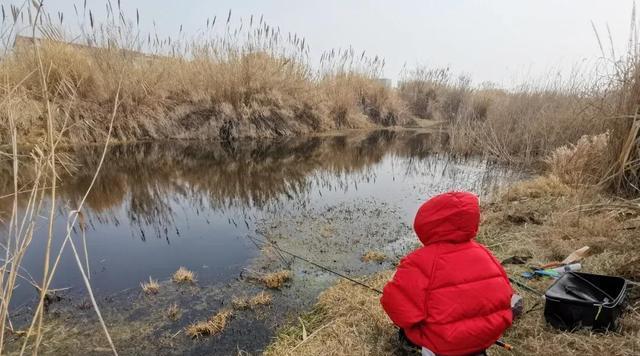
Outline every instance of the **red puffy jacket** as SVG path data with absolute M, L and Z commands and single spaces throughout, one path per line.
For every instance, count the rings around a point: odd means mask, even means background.
M 406 336 L 414 343 L 427 348 L 438 355 L 464 355 L 483 350 L 491 346 L 512 323 L 512 314 L 510 304 L 512 290 L 504 269 L 491 253 L 483 246 L 474 241 L 478 228 L 480 216 L 478 198 L 471 193 L 451 192 L 433 197 L 420 207 L 414 222 L 414 229 L 424 246 L 414 251 L 401 260 L 394 277 L 385 287 L 381 302 L 384 309 L 394 323 L 405 331 Z

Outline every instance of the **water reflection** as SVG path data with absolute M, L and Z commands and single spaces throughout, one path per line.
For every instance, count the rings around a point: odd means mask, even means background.
M 230 208 L 280 208 L 284 201 L 303 200 L 314 184 L 329 189 L 345 190 L 347 182 L 342 177 L 358 172 L 349 182 L 357 186 L 358 180 L 367 181 L 373 179 L 371 167 L 379 163 L 388 154 L 407 158 L 404 169 L 407 175 L 429 167 L 422 159 L 431 156 L 438 141 L 433 134 L 407 132 L 377 131 L 367 134 L 272 141 L 239 141 L 232 143 L 209 142 L 203 143 L 150 143 L 115 146 L 108 151 L 102 172 L 86 202 L 90 218 L 103 223 L 119 224 L 112 211 L 125 204 L 127 208 L 127 219 L 138 225 L 157 225 L 162 232 L 172 220 L 176 199 L 185 200 L 199 211 L 206 207 L 224 211 Z M 78 151 L 76 162 L 81 168 L 71 177 L 66 179 L 61 193 L 68 205 L 75 206 L 89 185 L 100 156 L 98 148 L 85 148 Z
M 113 146 L 109 149 L 100 175 L 87 199 L 85 214 L 93 284 L 99 291 L 108 292 L 135 286 L 150 275 L 162 279 L 183 264 L 199 272 L 201 281 L 231 279 L 255 252 L 243 237 L 254 229 L 259 221 L 286 211 L 303 211 L 310 206 L 329 206 L 343 202 L 356 202 L 360 199 L 375 199 L 402 208 L 409 222 L 416 207 L 427 195 L 450 189 L 468 189 L 484 195 L 510 176 L 509 170 L 475 159 L 453 158 L 438 151 L 445 137 L 437 133 L 383 130 L 325 137 L 295 138 L 276 141 L 198 142 L 168 142 Z M 60 214 L 55 222 L 56 244 L 61 244 L 67 212 L 78 204 L 89 185 L 100 158 L 100 147 L 83 147 L 73 153 L 76 168 L 71 175 L 64 177 L 59 193 Z M 37 279 L 42 267 L 44 233 L 40 230 L 34 237 L 31 251 L 25 256 L 24 265 Z M 70 256 L 66 256 L 56 279 L 57 286 L 79 285 L 78 272 Z M 0 203 L 10 206 L 5 198 Z

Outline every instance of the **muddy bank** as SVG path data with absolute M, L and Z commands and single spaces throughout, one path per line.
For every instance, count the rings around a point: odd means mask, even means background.
M 254 102 L 231 102 L 215 100 L 210 98 L 164 98 L 154 103 L 135 103 L 121 95 L 113 122 L 111 142 L 130 143 L 154 140 L 166 140 L 170 139 L 231 142 L 241 139 L 266 139 L 300 137 L 340 130 L 357 129 L 380 129 L 392 127 L 406 127 L 417 126 L 418 120 L 404 110 L 400 103 L 379 102 L 368 95 L 396 96 L 395 92 L 377 86 L 375 94 L 367 94 L 354 88 L 354 93 L 363 97 L 347 104 L 328 99 L 320 92 L 307 101 L 294 99 L 286 94 L 284 98 L 276 94 L 272 97 Z M 74 146 L 101 143 L 106 141 L 113 112 L 113 103 L 111 98 L 100 103 L 89 100 L 54 99 L 51 105 L 67 114 L 52 116 L 60 146 Z M 41 143 L 46 127 L 41 117 L 46 117 L 42 102 L 28 98 L 18 98 L 32 110 L 19 111 L 20 118 L 16 130 L 18 145 L 33 145 Z M 0 123 L 1 148 L 10 142 L 9 129 Z

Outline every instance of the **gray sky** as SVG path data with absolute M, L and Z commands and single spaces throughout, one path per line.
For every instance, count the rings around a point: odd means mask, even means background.
M 608 39 L 607 28 L 608 24 L 617 50 L 624 50 L 629 34 L 632 0 L 495 0 L 491 1 L 469 0 L 398 0 L 394 1 L 332 0 L 317 1 L 283 0 L 206 1 L 202 0 L 161 1 L 157 0 L 121 0 L 125 13 L 135 18 L 135 8 L 140 9 L 142 27 L 146 30 L 152 29 L 152 19 L 156 22 L 159 32 L 166 35 L 175 35 L 182 24 L 186 33 L 194 33 L 205 26 L 207 18 L 225 18 L 229 9 L 233 10 L 232 20 L 247 19 L 251 14 L 262 15 L 269 24 L 280 26 L 283 32 L 294 32 L 305 37 L 310 45 L 312 58 L 317 58 L 323 50 L 351 46 L 359 53 L 364 50 L 369 54 L 377 54 L 386 59 L 385 76 L 397 79 L 404 65 L 411 67 L 420 64 L 435 67 L 450 66 L 454 72 L 469 74 L 475 83 L 490 81 L 507 86 L 525 77 L 539 78 L 559 71 L 566 74 L 573 67 L 600 57 L 600 52 L 591 24 L 592 20 L 603 36 Z M 66 0 L 45 0 L 45 6 L 53 13 L 62 10 L 68 18 L 73 17 L 73 2 L 82 8 L 82 1 Z M 87 0 L 88 6 L 96 13 L 104 12 L 106 0 Z M 22 3 L 18 0 L 1 0 L 2 3 Z

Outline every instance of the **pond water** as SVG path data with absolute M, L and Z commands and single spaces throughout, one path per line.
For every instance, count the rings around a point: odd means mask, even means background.
M 393 131 L 381 130 L 314 137 L 264 141 L 208 142 L 164 142 L 114 146 L 109 149 L 102 171 L 86 203 L 81 224 L 74 230 L 73 240 L 81 253 L 82 262 L 88 261 L 91 283 L 97 295 L 104 296 L 128 289 L 138 289 L 140 282 L 151 277 L 165 281 L 182 265 L 196 272 L 199 285 L 222 284 L 234 281 L 260 252 L 247 236 L 270 235 L 288 238 L 291 246 L 308 253 L 308 257 L 352 273 L 370 273 L 372 269 L 358 269 L 340 260 L 367 250 L 399 250 L 398 254 L 405 253 L 394 234 L 410 235 L 413 216 L 419 205 L 431 195 L 450 190 L 467 190 L 483 196 L 493 193 L 503 184 L 518 179 L 520 174 L 505 167 L 474 158 L 455 158 L 438 151 L 446 137 L 442 133 L 409 130 Z M 76 169 L 64 180 L 58 194 L 55 228 L 54 251 L 58 249 L 65 234 L 68 212 L 76 207 L 88 186 L 100 157 L 100 148 L 82 148 L 73 153 Z M 67 247 L 54 281 L 54 288 L 71 288 L 67 293 L 81 295 L 85 292 L 75 259 Z M 46 232 L 46 220 L 41 222 L 22 266 L 36 280 L 41 278 Z M 13 301 L 16 306 L 32 303 L 36 297 L 35 288 L 21 282 Z M 339 248 L 315 244 L 316 236 L 345 235 Z M 386 238 L 378 239 L 368 238 L 386 230 Z M 85 261 L 84 243 L 88 256 Z M 400 242 L 406 245 L 408 237 Z
M 197 143 L 170 142 L 112 146 L 108 152 L 104 167 L 87 201 L 82 227 L 74 230 L 73 239 L 79 249 L 83 250 L 83 229 L 87 248 L 91 281 L 97 294 L 107 294 L 137 286 L 149 277 L 165 280 L 180 266 L 195 270 L 201 283 L 233 279 L 257 251 L 246 235 L 256 230 L 256 223 L 266 218 L 310 207 L 327 207 L 350 201 L 371 199 L 384 202 L 401 209 L 400 216 L 410 225 L 415 210 L 424 199 L 436 193 L 454 189 L 470 190 L 482 196 L 493 192 L 501 183 L 514 179 L 515 174 L 505 168 L 475 159 L 455 159 L 436 151 L 442 139 L 441 134 L 415 131 L 374 131 L 318 137 L 272 141 L 242 141 L 224 144 L 215 142 Z M 56 218 L 54 247 L 59 246 L 65 233 L 68 212 L 76 206 L 89 184 L 99 158 L 99 148 L 84 148 L 75 155 L 77 171 L 65 179 L 58 198 L 59 213 Z M 37 280 L 42 269 L 47 224 L 41 224 L 22 266 Z M 84 290 L 75 260 L 67 250 L 57 273 L 54 287 Z M 19 288 L 15 300 L 24 300 L 36 296 L 31 288 Z

